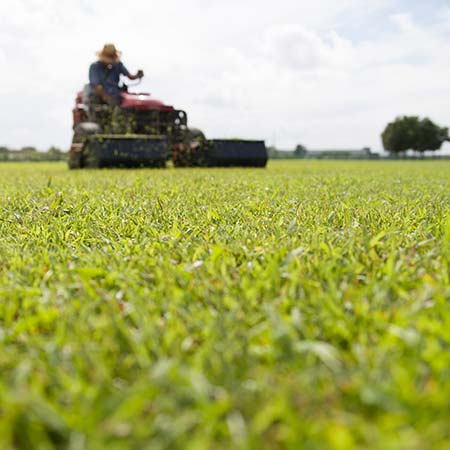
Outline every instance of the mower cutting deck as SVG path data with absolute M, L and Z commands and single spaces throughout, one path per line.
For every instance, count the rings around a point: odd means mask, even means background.
M 186 146 L 178 149 L 173 154 L 173 159 L 175 167 L 265 167 L 268 159 L 267 152 L 264 141 L 238 140 L 207 140 L 205 139 L 196 146 Z
M 149 94 L 131 94 L 125 89 L 121 96 L 121 106 L 113 110 L 106 105 L 90 104 L 88 96 L 83 92 L 78 93 L 73 113 L 74 123 L 74 138 L 69 154 L 69 165 L 70 169 L 88 167 L 92 168 L 111 167 L 165 167 L 166 161 L 172 159 L 174 167 L 221 167 L 240 166 L 265 167 L 267 163 L 267 150 L 263 141 L 232 140 L 207 140 L 202 132 L 188 127 L 186 113 L 155 99 Z
M 130 168 L 147 167 L 165 167 L 168 156 L 168 150 L 166 136 L 128 135 L 103 135 L 99 134 L 87 137 L 83 143 L 77 147 L 75 146 L 76 151 L 72 152 L 72 157 L 69 161 L 70 168 L 95 168 L 118 167 Z

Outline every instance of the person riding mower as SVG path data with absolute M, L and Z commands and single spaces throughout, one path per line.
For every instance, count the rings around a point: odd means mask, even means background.
M 140 69 L 136 74 L 131 74 L 120 59 L 122 54 L 116 48 L 114 44 L 105 44 L 102 50 L 97 53 L 99 60 L 91 64 L 89 71 L 89 85 L 91 89 L 91 96 L 97 98 L 107 104 L 114 106 L 120 104 L 120 76 L 123 75 L 131 80 L 142 79 L 145 73 Z

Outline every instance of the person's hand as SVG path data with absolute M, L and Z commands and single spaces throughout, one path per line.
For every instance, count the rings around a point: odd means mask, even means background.
M 105 91 L 102 85 L 97 85 L 94 87 L 94 91 L 95 95 L 96 95 L 105 102 L 108 102 L 110 98 L 110 97 Z
M 138 78 L 142 78 L 144 77 L 144 73 L 143 70 L 138 70 L 137 75 Z

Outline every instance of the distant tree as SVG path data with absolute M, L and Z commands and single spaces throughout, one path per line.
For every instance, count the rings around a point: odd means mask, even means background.
M 36 162 L 41 161 L 62 161 L 67 159 L 67 153 L 58 148 L 53 146 L 49 148 L 46 152 L 38 151 L 35 147 L 29 146 L 25 146 L 18 150 L 13 150 L 3 146 L 0 146 L 0 161 L 16 161 L 21 162 L 28 161 L 32 161 Z
M 403 117 L 398 117 L 395 121 L 388 124 L 382 134 L 382 139 L 385 150 L 394 153 L 406 152 L 407 150 L 411 149 L 417 140 L 417 133 L 419 126 L 419 117 L 409 117 L 405 116 Z
M 300 144 L 298 145 L 297 145 L 294 151 L 294 154 L 296 158 L 301 158 L 305 156 L 307 152 L 307 148 L 304 146 Z
M 296 156 L 293 151 L 280 150 L 272 146 L 270 146 L 267 148 L 269 159 L 292 159 L 296 158 Z
M 19 151 L 22 153 L 28 154 L 32 154 L 37 152 L 37 149 L 35 147 L 29 146 L 24 146 L 26 147 L 22 147 Z
M 53 155 L 60 155 L 62 152 L 59 148 L 52 146 L 47 150 L 47 152 L 48 154 Z
M 7 161 L 9 158 L 9 149 L 6 147 L 0 147 L 0 161 Z
M 48 150 L 45 155 L 45 159 L 48 160 L 53 161 L 57 161 L 65 159 L 66 155 L 62 150 L 56 147 L 52 146 Z
M 405 116 L 397 118 L 394 122 L 389 123 L 382 134 L 383 145 L 386 150 L 392 153 L 400 153 L 409 150 L 417 151 L 422 153 L 428 150 L 431 151 L 439 150 L 444 142 L 449 140 L 448 128 L 442 128 L 435 124 L 428 118 L 421 119 L 416 116 Z
M 34 161 L 38 159 L 39 157 L 37 149 L 34 147 L 29 146 L 25 146 L 20 149 L 21 150 L 13 151 L 11 153 L 11 159 L 19 161 Z
M 448 128 L 440 127 L 427 118 L 421 120 L 419 129 L 417 135 L 417 140 L 412 148 L 414 150 L 422 153 L 426 151 L 434 151 L 439 150 L 444 142 L 449 140 L 449 132 Z

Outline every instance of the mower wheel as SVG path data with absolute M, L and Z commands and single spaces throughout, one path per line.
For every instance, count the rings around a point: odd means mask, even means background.
M 83 139 L 80 135 L 75 134 L 72 141 L 72 145 L 70 150 L 68 154 L 68 165 L 71 170 L 75 169 L 79 169 L 83 168 L 82 147 L 83 149 Z
M 186 132 L 183 144 L 181 144 L 173 155 L 173 162 L 175 167 L 196 167 L 205 165 L 203 156 L 204 150 L 204 145 L 206 141 L 206 138 L 204 134 L 200 129 L 194 128 L 189 128 Z

